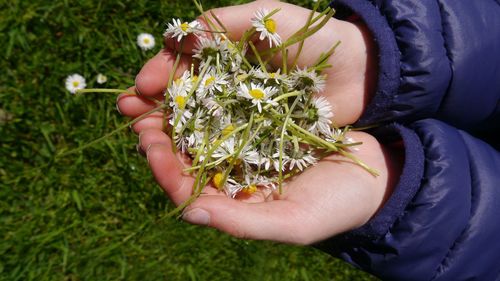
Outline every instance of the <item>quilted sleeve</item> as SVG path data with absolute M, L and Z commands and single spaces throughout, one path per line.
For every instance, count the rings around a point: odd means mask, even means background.
M 317 247 L 385 280 L 500 280 L 500 222 L 500 153 L 488 144 L 462 131 L 435 119 L 425 119 L 406 126 L 391 124 L 382 129 L 381 136 L 398 135 L 403 141 L 405 149 L 405 162 L 399 182 L 385 206 L 364 226 L 320 243 Z
M 379 56 L 379 68 L 378 87 L 375 95 L 358 124 L 362 125 L 394 121 L 406 123 L 425 118 L 435 118 L 459 128 L 467 130 L 471 129 L 500 127 L 500 2 L 496 0 L 471 1 L 467 0 L 431 0 L 409 1 L 387 0 L 335 0 L 330 4 L 339 11 L 339 15 L 346 11 L 357 14 L 366 24 L 378 46 Z

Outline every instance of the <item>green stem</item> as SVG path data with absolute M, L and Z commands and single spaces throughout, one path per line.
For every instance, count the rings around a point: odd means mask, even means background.
M 90 88 L 88 89 L 80 89 L 75 92 L 75 94 L 79 94 L 96 93 L 122 93 L 131 94 L 135 95 L 137 93 L 133 92 L 132 92 L 127 89 L 114 89 L 96 88 Z
M 153 113 L 161 110 L 165 107 L 159 106 L 143 114 L 129 122 L 121 126 L 107 134 L 84 145 L 74 149 L 67 151 L 66 152 L 62 151 L 55 156 L 55 159 L 72 154 L 82 151 L 87 148 L 99 142 L 104 140 L 113 135 L 124 129 L 125 129 L 134 124 L 144 119 Z

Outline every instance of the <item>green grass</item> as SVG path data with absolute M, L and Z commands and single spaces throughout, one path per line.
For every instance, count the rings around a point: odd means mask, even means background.
M 56 162 L 52 161 L 56 152 L 77 147 L 101 136 L 127 121 L 116 112 L 113 95 L 71 96 L 64 88 L 64 77 L 76 71 L 87 78 L 88 87 L 96 87 L 95 77 L 100 71 L 109 77 L 106 87 L 123 88 L 133 84 L 135 75 L 146 60 L 162 47 L 158 43 L 154 51 L 142 52 L 136 47 L 135 38 L 139 32 L 151 32 L 159 42 L 164 24 L 172 17 L 191 19 L 198 15 L 190 1 L 96 1 L 0 0 L 0 137 L 0 280 L 375 280 L 370 276 L 356 270 L 344 263 L 312 248 L 283 245 L 269 242 L 238 240 L 215 230 L 192 226 L 174 219 L 154 222 L 173 206 L 154 182 L 145 162 L 135 151 L 136 136 L 126 130 L 84 151 L 67 156 Z M 204 1 L 207 7 L 224 6 L 237 1 Z M 293 1 L 303 6 L 305 1 Z

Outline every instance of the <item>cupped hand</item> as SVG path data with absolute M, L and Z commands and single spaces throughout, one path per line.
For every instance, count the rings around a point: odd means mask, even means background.
M 250 196 L 232 199 L 210 186 L 206 187 L 203 194 L 185 210 L 183 217 L 188 222 L 214 227 L 238 237 L 270 240 L 301 244 L 309 244 L 360 226 L 370 219 L 383 204 L 390 193 L 398 175 L 399 159 L 392 156 L 393 152 L 382 146 L 370 135 L 360 132 L 352 132 L 351 137 L 364 143 L 353 154 L 381 174 L 376 178 L 357 165 L 338 155 L 332 155 L 322 160 L 316 165 L 286 183 L 283 194 L 269 194 L 262 190 Z M 376 77 L 373 64 L 374 57 L 368 33 L 362 25 L 330 19 L 322 29 L 306 40 L 297 65 L 302 68 L 311 64 L 323 53 L 327 51 L 340 40 L 341 44 L 329 61 L 333 67 L 324 71 L 327 76 L 327 82 L 323 94 L 333 107 L 335 124 L 341 126 L 355 122 L 360 116 L 373 91 L 373 84 Z M 145 152 L 155 178 L 175 204 L 180 204 L 190 197 L 194 180 L 192 176 L 183 172 L 184 168 L 189 167 L 189 159 L 184 155 L 172 153 L 170 138 L 163 132 L 163 116 L 160 111 L 135 124 L 133 129 L 140 134 L 140 149 Z M 157 106 L 150 99 L 162 100 L 175 59 L 175 41 L 167 39 L 165 48 L 145 65 L 137 76 L 135 90 L 139 95 L 122 94 L 116 103 L 121 113 L 134 118 Z M 217 9 L 211 11 L 226 25 L 229 39 L 237 41 L 250 26 L 250 20 L 257 8 L 282 9 L 272 17 L 277 23 L 277 31 L 284 40 L 304 25 L 310 13 L 308 9 L 274 1 L 257 1 L 248 4 Z M 191 62 L 191 51 L 195 38 L 187 38 L 176 76 L 188 68 Z M 258 48 L 268 45 L 268 41 L 256 42 Z M 292 59 L 297 47 L 290 47 L 289 54 Z M 275 62 L 282 62 L 278 56 Z
M 202 194 L 184 210 L 183 219 L 191 223 L 213 227 L 237 237 L 250 239 L 269 240 L 297 244 L 310 244 L 358 227 L 367 222 L 387 200 L 398 177 L 401 161 L 391 150 L 382 146 L 370 135 L 360 132 L 352 132 L 349 136 L 364 143 L 356 150 L 352 151 L 354 155 L 379 172 L 379 176 L 375 177 L 356 164 L 339 155 L 330 155 L 299 175 L 284 183 L 283 194 L 266 190 L 259 190 L 251 195 L 245 195 L 232 199 L 212 186 L 206 186 Z M 146 153 L 149 164 L 157 181 L 176 205 L 183 204 L 191 195 L 195 178 L 182 170 L 189 167 L 189 159 L 184 155 L 172 152 L 171 141 L 165 133 L 158 129 L 151 128 L 143 131 L 140 136 L 140 146 Z
M 296 65 L 301 68 L 312 65 L 321 54 L 326 52 L 340 40 L 340 44 L 328 62 L 333 66 L 322 72 L 327 75 L 326 86 L 322 95 L 326 97 L 332 106 L 334 114 L 333 123 L 338 126 L 342 126 L 356 122 L 362 114 L 374 91 L 374 84 L 377 77 L 375 49 L 369 34 L 363 24 L 337 20 L 333 18 L 328 21 L 326 25 L 305 41 L 302 51 Z M 227 35 L 231 40 L 236 41 L 240 39 L 243 33 L 251 27 L 251 19 L 259 8 L 265 8 L 270 11 L 277 8 L 281 10 L 272 17 L 277 22 L 277 32 L 284 41 L 305 25 L 311 11 L 302 7 L 270 0 L 252 2 L 248 4 L 215 9 L 211 11 L 224 24 L 228 31 Z M 121 112 L 125 115 L 135 117 L 153 108 L 155 104 L 147 99 L 154 98 L 161 101 L 177 54 L 173 49 L 179 46 L 176 39 L 170 39 L 165 42 L 166 47 L 146 63 L 136 78 L 135 90 L 141 95 L 121 95 L 118 99 L 118 105 Z M 182 50 L 183 54 L 177 72 L 177 76 L 189 68 L 192 61 L 191 55 L 196 39 L 193 35 L 187 38 Z M 155 114 L 150 118 L 142 121 L 133 126 L 136 132 L 162 122 L 160 114 Z M 254 40 L 258 48 L 265 48 L 269 46 L 268 40 L 261 41 L 255 35 Z M 290 64 L 294 57 L 298 48 L 296 44 L 289 48 Z M 278 54 L 273 61 L 279 67 L 282 61 Z M 199 17 L 199 21 L 206 24 L 203 17 Z M 211 12 L 206 12 L 207 17 L 211 18 Z

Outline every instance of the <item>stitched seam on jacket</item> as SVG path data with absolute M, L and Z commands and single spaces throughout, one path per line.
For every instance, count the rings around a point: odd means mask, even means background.
M 437 267 L 434 277 L 430 280 L 432 281 L 441 276 L 437 274 L 439 273 L 443 274 L 445 272 L 439 270 L 445 268 L 444 263 L 449 260 L 454 253 L 458 246 L 462 241 L 463 236 L 465 235 L 470 228 L 470 220 L 473 214 L 473 210 L 476 209 L 475 198 L 474 188 L 473 183 L 476 176 L 473 172 L 469 159 L 471 154 L 469 150 L 467 149 L 467 161 L 469 169 L 471 180 L 471 199 L 470 212 L 468 222 L 464 227 L 464 228 L 461 232 L 456 238 L 454 242 L 449 249 L 447 253 Z M 463 146 L 467 148 L 464 140 L 462 135 L 457 132 L 458 136 L 462 142 Z
M 445 34 L 445 27 L 444 18 L 445 18 L 441 4 L 440 0 L 437 0 L 437 7 L 439 12 L 441 25 L 441 35 L 443 39 L 443 47 L 445 50 L 446 57 L 449 65 L 450 72 L 450 76 L 446 90 L 444 94 L 441 99 L 441 103 L 437 109 L 437 114 L 440 113 L 443 107 L 446 103 L 447 98 L 449 94 L 449 90 L 451 86 L 453 80 L 454 72 L 453 74 L 452 62 L 448 46 L 447 45 Z

